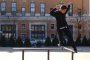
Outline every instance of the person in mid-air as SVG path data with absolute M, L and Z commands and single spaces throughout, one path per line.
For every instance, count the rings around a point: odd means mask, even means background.
M 65 41 L 63 34 L 63 33 L 67 36 L 68 40 L 68 42 L 69 40 L 71 44 L 70 44 L 73 48 L 76 53 L 77 51 L 77 50 L 74 40 L 73 42 L 73 37 L 70 30 L 69 29 L 68 25 L 66 21 L 66 14 L 70 8 L 70 5 L 68 5 L 68 7 L 65 5 L 59 6 L 61 5 L 55 5 L 57 6 L 50 11 L 50 15 L 56 18 L 57 30 L 61 44 L 63 44 L 64 39 Z

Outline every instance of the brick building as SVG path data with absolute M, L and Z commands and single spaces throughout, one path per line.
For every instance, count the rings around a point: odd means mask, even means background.
M 54 18 L 49 14 L 50 10 L 52 10 L 53 7 L 55 7 L 55 5 L 60 4 L 62 5 L 63 3 L 67 4 L 68 0 L 0 0 L 0 30 L 5 37 L 9 38 L 12 34 L 17 38 L 18 36 L 22 37 L 23 40 L 25 37 L 29 37 L 32 41 L 35 40 L 35 41 L 37 40 L 44 39 L 48 36 L 52 38 L 53 37 L 56 35 L 57 35 L 56 28 L 56 23 L 55 18 Z M 80 11 L 82 15 L 83 13 L 83 16 L 88 16 L 89 12 L 89 7 L 88 9 L 89 5 L 88 0 L 71 0 L 72 3 L 71 6 L 70 10 L 67 15 L 67 20 L 73 35 L 74 39 L 76 39 L 77 38 L 78 30 L 77 26 L 78 22 L 76 22 L 80 20 L 80 18 L 83 22 L 85 20 L 82 20 L 84 17 L 82 19 L 81 15 L 80 17 L 76 17 L 80 14 Z M 86 21 L 85 19 L 86 23 L 90 24 L 88 23 L 89 21 L 89 17 Z M 79 32 L 81 33 L 83 30 L 82 28 Z M 88 33 L 89 29 L 88 31 L 85 33 Z M 81 34 L 84 35 L 84 33 Z M 89 35 L 87 34 L 86 34 L 87 36 Z M 83 24 L 85 24 L 84 22 Z

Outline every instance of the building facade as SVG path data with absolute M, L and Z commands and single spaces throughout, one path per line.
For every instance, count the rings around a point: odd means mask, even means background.
M 54 17 L 50 16 L 49 12 L 51 11 L 53 7 L 58 4 L 63 5 L 61 4 L 66 4 L 70 1 L 64 0 L 0 0 L 0 30 L 5 37 L 8 38 L 13 34 L 16 38 L 19 36 L 23 39 L 26 37 L 27 37 L 31 38 L 29 39 L 33 41 L 35 40 L 36 41 L 41 39 L 41 40 L 46 38 L 48 36 L 52 38 L 56 35 L 57 35 L 56 21 Z M 89 1 L 83 0 L 71 0 L 71 2 L 72 2 L 70 6 L 71 6 L 70 10 L 67 14 L 67 21 L 70 27 L 70 29 L 72 32 L 74 40 L 77 38 L 78 33 L 80 33 L 83 37 L 85 34 L 88 38 L 90 34 L 88 33 L 90 29 L 89 27 L 88 29 L 89 23 L 90 25 L 89 16 L 87 19 L 86 16 L 88 16 L 89 12 L 89 5 L 86 3 Z M 78 29 L 78 25 L 80 25 L 82 26 L 81 29 Z M 81 17 L 84 16 L 86 17 Z M 81 25 L 83 25 L 84 23 L 84 26 Z

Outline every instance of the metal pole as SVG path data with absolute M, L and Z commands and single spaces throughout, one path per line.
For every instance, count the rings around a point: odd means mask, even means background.
M 74 52 L 70 53 L 72 54 L 71 59 L 72 60 L 74 60 Z
M 22 60 L 24 60 L 24 50 L 22 50 Z
M 48 50 L 47 60 L 48 60 L 50 59 L 49 54 L 50 56 L 49 52 L 51 51 Z

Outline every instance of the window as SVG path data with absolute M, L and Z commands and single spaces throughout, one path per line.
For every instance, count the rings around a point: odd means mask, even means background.
M 45 25 L 31 25 L 31 38 L 36 39 L 40 39 L 45 38 Z
M 22 7 L 22 16 L 26 16 L 25 15 L 26 10 L 25 7 Z
M 51 29 L 54 29 L 54 24 L 51 24 Z
M 41 16 L 45 16 L 45 3 L 41 3 L 40 6 L 40 14 Z
M 11 12 L 12 16 L 16 16 L 16 3 L 14 1 L 11 6 L 12 10 L 11 8 Z
M 10 38 L 12 34 L 13 35 L 14 35 L 15 38 L 16 36 L 16 25 L 8 24 L 3 24 L 5 25 L 1 25 L 1 30 L 3 33 L 1 34 L 4 34 L 6 38 Z
M 45 30 L 45 26 L 42 25 L 41 28 L 42 26 L 41 30 L 44 31 Z
M 80 8 L 79 7 L 77 13 L 79 17 L 81 17 L 81 13 L 82 13 Z
M 30 8 L 31 16 L 35 16 L 35 3 L 33 2 L 31 2 L 31 7 L 30 5 L 31 10 Z
M 1 16 L 5 16 L 6 14 L 6 3 L 5 2 L 1 2 Z
M 22 29 L 25 29 L 26 28 L 26 24 L 22 24 Z
M 34 25 L 31 26 L 32 31 L 34 31 Z
M 73 4 L 70 5 L 70 10 L 68 11 L 68 15 L 71 16 L 73 15 Z

